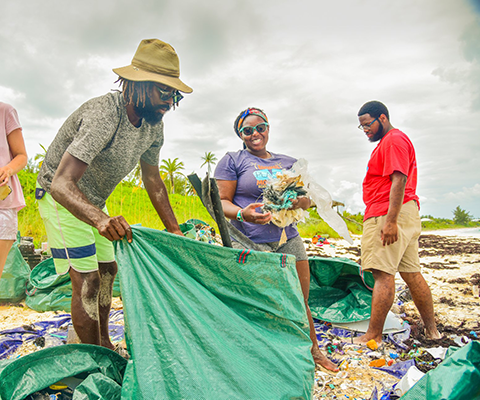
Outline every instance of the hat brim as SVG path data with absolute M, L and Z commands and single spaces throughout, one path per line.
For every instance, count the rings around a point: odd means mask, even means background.
M 125 79 L 138 82 L 148 81 L 161 83 L 168 86 L 180 91 L 184 93 L 190 93 L 194 90 L 185 84 L 178 78 L 142 70 L 136 67 L 129 65 L 129 66 L 113 69 L 116 74 Z

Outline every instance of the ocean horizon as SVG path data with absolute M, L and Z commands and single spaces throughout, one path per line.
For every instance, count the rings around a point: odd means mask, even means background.
M 430 231 L 422 231 L 422 234 L 434 235 L 447 236 L 454 236 L 469 237 L 480 238 L 480 228 L 476 227 L 474 228 L 449 229 Z

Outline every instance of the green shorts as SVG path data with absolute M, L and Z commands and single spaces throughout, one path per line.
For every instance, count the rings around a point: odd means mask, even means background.
M 98 270 L 98 263 L 115 261 L 114 248 L 112 242 L 100 235 L 97 229 L 81 221 L 74 216 L 67 210 L 53 199 L 47 192 L 39 199 L 37 196 L 38 207 L 46 229 L 49 247 L 50 247 L 57 274 L 62 275 L 67 273 L 71 267 L 78 272 L 90 272 Z M 107 212 L 105 207 L 103 212 Z

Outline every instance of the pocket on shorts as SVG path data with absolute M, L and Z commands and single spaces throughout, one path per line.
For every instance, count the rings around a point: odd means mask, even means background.
M 39 212 L 40 215 L 43 220 L 48 220 L 52 217 L 53 205 L 53 200 L 50 196 L 49 194 L 45 194 L 40 198 L 42 199 L 37 199 L 37 203 Z

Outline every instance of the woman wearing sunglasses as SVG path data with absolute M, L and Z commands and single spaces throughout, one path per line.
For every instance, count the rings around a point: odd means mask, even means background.
M 20 182 L 16 174 L 25 167 L 28 161 L 21 127 L 16 110 L 11 105 L 0 102 L 0 277 L 1 277 L 8 253 L 17 236 L 18 222 L 17 212 L 25 206 L 25 202 Z
M 308 259 L 303 242 L 295 226 L 291 225 L 284 228 L 288 239 L 283 245 L 279 246 L 282 229 L 270 222 L 272 217 L 270 212 L 261 212 L 260 208 L 264 205 L 259 201 L 262 197 L 266 182 L 283 169 L 290 169 L 297 160 L 292 157 L 267 151 L 266 147 L 269 135 L 269 125 L 267 116 L 263 111 L 257 108 L 249 108 L 240 113 L 234 123 L 234 129 L 237 135 L 243 142 L 244 149 L 234 152 L 228 152 L 219 162 L 216 168 L 215 173 L 225 216 L 231 220 L 233 225 L 254 242 L 261 245 L 267 251 L 294 255 L 296 259 L 296 267 L 305 301 L 310 327 L 310 337 L 313 343 L 312 354 L 315 362 L 332 371 L 338 371 L 337 366 L 321 353 L 319 349 L 312 318 L 308 304 L 310 273 Z M 292 201 L 292 209 L 302 208 L 307 209 L 311 204 L 309 197 L 299 197 Z M 243 247 L 234 241 L 233 246 L 239 248 Z

